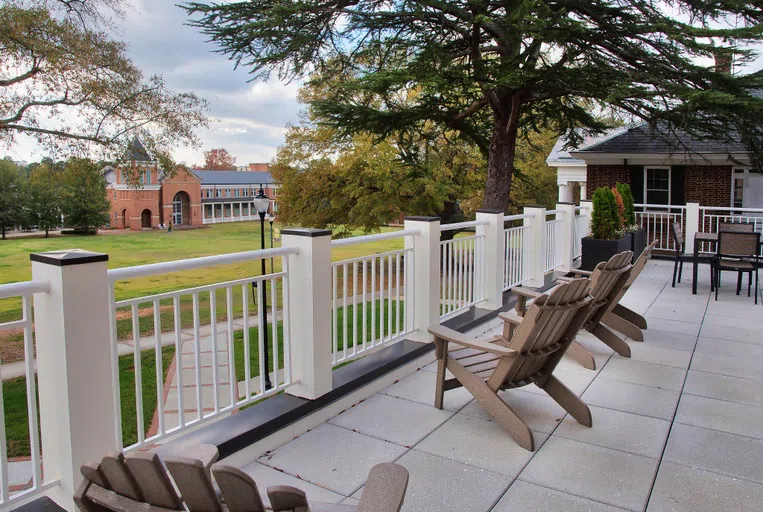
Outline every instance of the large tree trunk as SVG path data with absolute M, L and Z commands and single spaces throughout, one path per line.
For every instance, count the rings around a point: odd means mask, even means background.
M 507 211 L 509 204 L 509 196 L 513 172 L 518 124 L 518 115 L 513 115 L 507 120 L 495 118 L 489 151 L 488 170 L 484 196 L 483 208 L 497 210 Z

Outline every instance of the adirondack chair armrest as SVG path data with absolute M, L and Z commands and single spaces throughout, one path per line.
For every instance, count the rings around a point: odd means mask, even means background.
M 522 317 L 516 316 L 512 316 L 506 313 L 501 313 L 497 316 L 502 320 L 518 326 L 522 323 Z
M 357 512 L 398 512 L 402 506 L 408 483 L 409 473 L 403 466 L 392 463 L 384 463 L 374 466 L 370 471 L 358 505 Z
M 571 271 L 575 276 L 580 277 L 589 277 L 592 275 L 592 271 L 588 271 L 580 269 L 575 269 Z
M 523 316 L 526 312 L 526 305 L 528 299 L 536 299 L 542 295 L 542 293 L 520 286 L 511 289 L 512 293 L 517 296 L 517 303 L 515 307 L 515 310 L 519 316 Z
M 508 356 L 516 354 L 516 350 L 494 344 L 484 340 L 471 339 L 460 333 L 452 329 L 440 325 L 428 329 L 429 333 L 440 339 L 455 343 L 461 346 L 495 354 L 501 356 Z

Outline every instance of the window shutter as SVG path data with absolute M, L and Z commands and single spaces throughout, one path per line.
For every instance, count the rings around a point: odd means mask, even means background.
M 685 166 L 673 166 L 671 169 L 671 191 L 670 204 L 678 206 L 685 204 L 684 191 L 684 186 Z
M 644 203 L 644 167 L 631 167 L 631 187 L 634 200 L 634 203 L 639 204 Z

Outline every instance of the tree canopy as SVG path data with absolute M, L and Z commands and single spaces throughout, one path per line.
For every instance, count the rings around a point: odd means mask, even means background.
M 708 65 L 707 58 L 732 55 L 741 64 L 756 56 L 747 44 L 763 40 L 761 2 L 719 2 L 715 0 L 680 0 L 669 4 L 645 0 L 526 0 L 508 3 L 491 0 L 340 0 L 253 0 L 233 3 L 189 2 L 183 4 L 192 21 L 235 65 L 249 68 L 254 80 L 276 75 L 281 79 L 343 75 L 344 79 L 329 97 L 312 103 L 333 128 L 351 134 L 368 131 L 382 138 L 392 134 L 415 134 L 431 122 L 443 133 L 451 131 L 478 147 L 488 162 L 484 207 L 507 209 L 518 139 L 539 128 L 548 127 L 562 131 L 574 145 L 584 132 L 599 132 L 606 127 L 597 116 L 599 109 L 611 108 L 623 115 L 661 125 L 669 131 L 677 126 L 700 138 L 744 138 L 754 155 L 760 153 L 763 111 L 763 99 L 750 91 L 763 86 L 762 73 L 732 75 Z
M 63 185 L 62 190 L 62 210 L 67 226 L 82 230 L 88 230 L 99 227 L 109 222 L 110 203 L 107 198 L 106 181 L 101 174 L 99 167 L 92 161 L 81 158 L 72 158 L 67 163 L 62 176 Z
M 203 168 L 209 170 L 235 170 L 236 168 L 235 164 L 236 160 L 225 148 L 217 148 L 204 152 L 205 163 Z
M 162 156 L 176 144 L 197 144 L 194 128 L 206 125 L 206 102 L 192 93 L 171 91 L 159 75 L 146 77 L 127 56 L 125 44 L 112 39 L 98 28 L 109 21 L 103 15 L 105 9 L 119 14 L 123 0 L 8 0 L 0 8 L 0 132 L 5 145 L 13 145 L 20 133 L 34 137 L 45 149 L 71 155 L 93 150 L 118 157 L 134 136 L 139 135 L 152 151 Z

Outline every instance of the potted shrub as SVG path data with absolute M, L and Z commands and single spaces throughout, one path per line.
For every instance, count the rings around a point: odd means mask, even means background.
M 616 196 L 612 189 L 605 187 L 600 187 L 593 194 L 593 210 L 591 220 L 591 234 L 582 239 L 582 254 L 581 269 L 586 270 L 592 270 L 599 262 L 607 260 L 614 255 L 623 251 L 631 249 L 631 234 L 626 232 L 623 228 L 623 220 Z M 624 213 L 624 203 L 622 209 Z
M 632 234 L 632 245 L 631 249 L 634 254 L 634 263 L 646 246 L 646 231 L 636 223 L 635 209 L 633 197 L 630 185 L 628 184 L 617 183 L 616 188 L 622 198 L 624 205 L 624 229 L 628 232 Z

